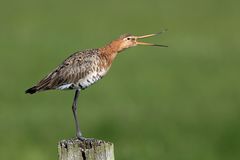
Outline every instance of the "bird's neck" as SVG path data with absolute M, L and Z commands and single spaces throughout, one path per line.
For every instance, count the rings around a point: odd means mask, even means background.
M 107 65 L 111 65 L 113 60 L 114 60 L 117 54 L 121 51 L 120 49 L 120 45 L 118 41 L 112 41 L 112 42 L 101 48 L 100 49 L 101 56 L 107 61 Z

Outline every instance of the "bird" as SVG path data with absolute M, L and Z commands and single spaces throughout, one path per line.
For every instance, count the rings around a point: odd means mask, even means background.
M 74 53 L 67 58 L 58 66 L 50 73 L 41 80 L 35 85 L 24 92 L 27 94 L 32 94 L 44 91 L 53 90 L 74 90 L 75 92 L 72 105 L 72 110 L 74 118 L 76 132 L 76 136 L 78 139 L 83 141 L 88 138 L 84 137 L 80 129 L 77 113 L 77 103 L 80 92 L 87 88 L 96 82 L 104 77 L 109 70 L 113 62 L 118 54 L 126 49 L 139 45 L 148 46 L 167 47 L 166 45 L 162 45 L 144 42 L 138 41 L 141 39 L 155 36 L 167 31 L 165 30 L 162 31 L 154 34 L 149 34 L 141 36 L 135 36 L 131 34 L 124 34 L 102 47 L 94 49 L 88 49 L 83 51 L 79 51 Z

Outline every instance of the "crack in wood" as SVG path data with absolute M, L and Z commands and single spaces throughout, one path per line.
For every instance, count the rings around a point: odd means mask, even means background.
M 68 140 L 61 140 L 58 144 L 58 146 L 59 160 L 114 160 L 114 151 L 113 144 L 109 142 L 107 142 L 100 140 L 93 139 L 84 141 L 80 141 L 79 139 L 70 139 Z

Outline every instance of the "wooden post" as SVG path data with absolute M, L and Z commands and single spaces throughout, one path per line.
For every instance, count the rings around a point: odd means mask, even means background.
M 71 139 L 67 140 L 61 140 L 58 144 L 58 148 L 59 160 L 114 160 L 114 148 L 112 143 L 94 139 L 85 141 L 81 141 L 77 139 Z

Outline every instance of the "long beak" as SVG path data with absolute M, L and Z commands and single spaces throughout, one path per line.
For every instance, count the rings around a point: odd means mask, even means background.
M 164 30 L 158 33 L 152 34 L 151 34 L 140 36 L 136 36 L 136 40 L 146 38 L 151 37 L 162 34 L 164 32 L 168 30 Z M 152 46 L 165 47 L 169 47 L 165 45 L 155 44 L 149 43 L 136 41 L 137 46 L 138 45 Z

